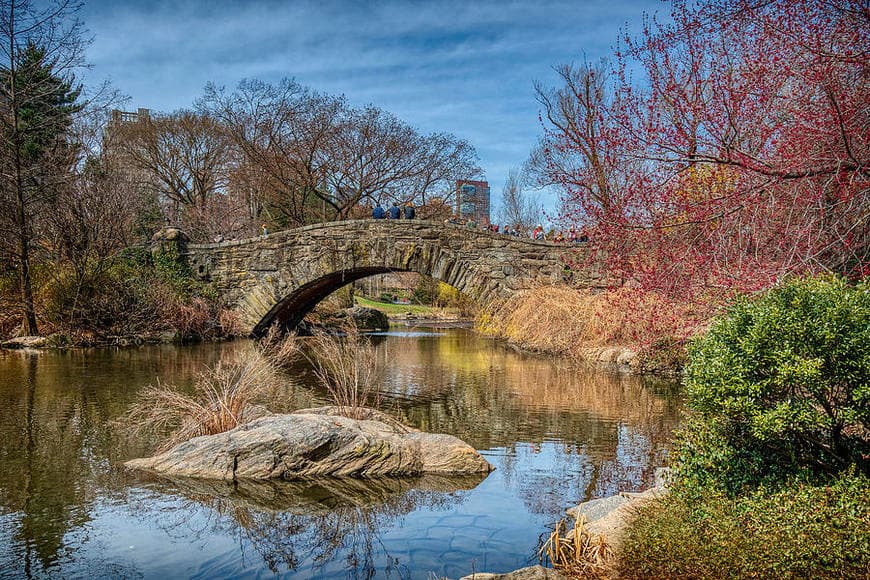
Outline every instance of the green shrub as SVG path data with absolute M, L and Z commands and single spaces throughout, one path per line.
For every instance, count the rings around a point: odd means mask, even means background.
M 771 492 L 762 487 L 740 498 L 731 498 L 721 490 L 703 490 L 679 486 L 667 497 L 642 507 L 622 542 L 618 565 L 621 578 L 866 578 L 870 569 L 870 479 L 861 474 L 847 473 L 827 485 L 812 485 L 795 478 Z
M 686 368 L 687 404 L 692 414 L 675 448 L 676 477 L 693 480 L 702 486 L 719 485 L 732 494 L 766 481 L 781 480 L 795 473 L 834 474 L 855 463 L 860 471 L 868 472 L 870 445 L 870 293 L 866 284 L 851 286 L 835 276 L 790 281 L 756 300 L 740 300 L 727 311 L 727 315 L 714 322 L 707 334 L 689 346 L 690 361 Z

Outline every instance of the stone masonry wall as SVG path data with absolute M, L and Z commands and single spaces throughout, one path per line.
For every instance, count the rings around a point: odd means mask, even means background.
M 587 253 L 583 247 L 536 241 L 434 222 L 411 220 L 354 220 L 313 225 L 250 239 L 212 244 L 188 244 L 183 252 L 195 276 L 213 283 L 222 294 L 227 305 L 237 309 L 247 327 L 256 335 L 275 320 L 287 324 L 294 324 L 321 299 L 344 284 L 366 276 L 393 271 L 412 271 L 443 281 L 481 302 L 509 296 L 517 290 L 560 281 L 566 276 L 565 263 L 585 263 Z M 582 273 L 573 273 L 573 283 L 582 286 L 600 286 L 602 277 L 596 268 L 586 268 Z

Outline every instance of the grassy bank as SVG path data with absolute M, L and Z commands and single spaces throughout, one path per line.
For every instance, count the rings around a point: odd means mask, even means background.
M 633 364 L 640 371 L 665 371 L 677 369 L 685 362 L 685 343 L 687 338 L 703 327 L 710 311 L 674 302 L 653 294 L 640 292 L 626 288 L 604 292 L 581 290 L 564 285 L 550 285 L 520 292 L 508 299 L 492 305 L 478 317 L 478 331 L 499 338 L 526 350 L 571 358 L 579 361 L 598 360 L 605 349 L 629 349 L 639 354 Z
M 694 490 L 679 488 L 663 499 L 641 507 L 622 544 L 618 565 L 619 577 L 633 578 L 867 578 L 870 570 L 870 481 L 866 476 L 847 474 L 821 485 L 795 479 L 774 489 L 759 488 L 736 498 L 714 489 Z

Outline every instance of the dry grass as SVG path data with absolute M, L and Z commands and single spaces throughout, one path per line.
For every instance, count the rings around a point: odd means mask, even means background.
M 269 329 L 267 333 L 260 341 L 258 345 L 261 354 L 267 358 L 270 362 L 279 367 L 288 366 L 298 358 L 301 352 L 299 346 L 299 342 L 295 334 L 283 334 L 277 325 L 273 325 Z
M 190 393 L 183 392 L 173 385 L 157 384 L 147 386 L 119 423 L 131 435 L 140 437 L 149 434 L 158 435 L 162 439 L 157 451 L 164 451 L 179 443 L 194 437 L 224 432 L 269 413 L 258 405 L 273 395 L 280 368 L 289 365 L 302 353 L 311 363 L 315 374 L 325 387 L 342 414 L 352 418 L 365 418 L 364 408 L 380 406 L 380 379 L 374 345 L 353 326 L 345 327 L 343 337 L 320 333 L 305 341 L 306 348 L 303 352 L 295 335 L 283 337 L 273 328 L 256 349 L 229 360 L 223 360 L 199 374 Z
M 367 337 L 361 334 L 354 325 L 344 326 L 342 336 L 332 335 L 322 332 L 317 333 L 307 341 L 305 355 L 311 363 L 315 374 L 343 415 L 352 418 L 363 418 L 361 410 L 367 407 L 378 408 L 381 402 L 380 376 L 375 347 Z
M 627 288 L 595 293 L 562 285 L 551 285 L 523 291 L 504 301 L 493 305 L 478 319 L 478 327 L 483 333 L 503 338 L 529 349 L 556 354 L 582 357 L 582 350 L 607 346 L 645 346 L 666 335 L 681 339 L 692 333 L 697 326 L 697 316 L 687 308 L 664 299 L 656 295 Z
M 566 521 L 562 519 L 556 524 L 554 529 L 539 551 L 539 557 L 542 564 L 549 565 L 573 577 L 584 578 L 607 578 L 613 554 L 603 536 L 588 533 L 585 528 L 585 516 L 578 516 L 574 523 L 574 530 L 568 533 Z
M 225 432 L 267 413 L 258 403 L 268 398 L 277 380 L 277 368 L 274 358 L 255 351 L 251 351 L 227 361 L 220 361 L 199 375 L 190 394 L 180 392 L 175 386 L 162 384 L 150 385 L 141 393 L 138 400 L 119 421 L 135 435 L 157 434 L 164 438 L 157 451 L 164 451 L 179 443 L 194 437 Z

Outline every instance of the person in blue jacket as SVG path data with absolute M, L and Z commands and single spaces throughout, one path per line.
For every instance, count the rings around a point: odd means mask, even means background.
M 400 219 L 401 212 L 398 205 L 395 201 L 391 207 L 390 206 L 389 213 L 389 218 L 396 220 Z
M 386 213 L 384 209 L 379 202 L 373 209 L 372 215 L 373 219 L 385 219 Z

